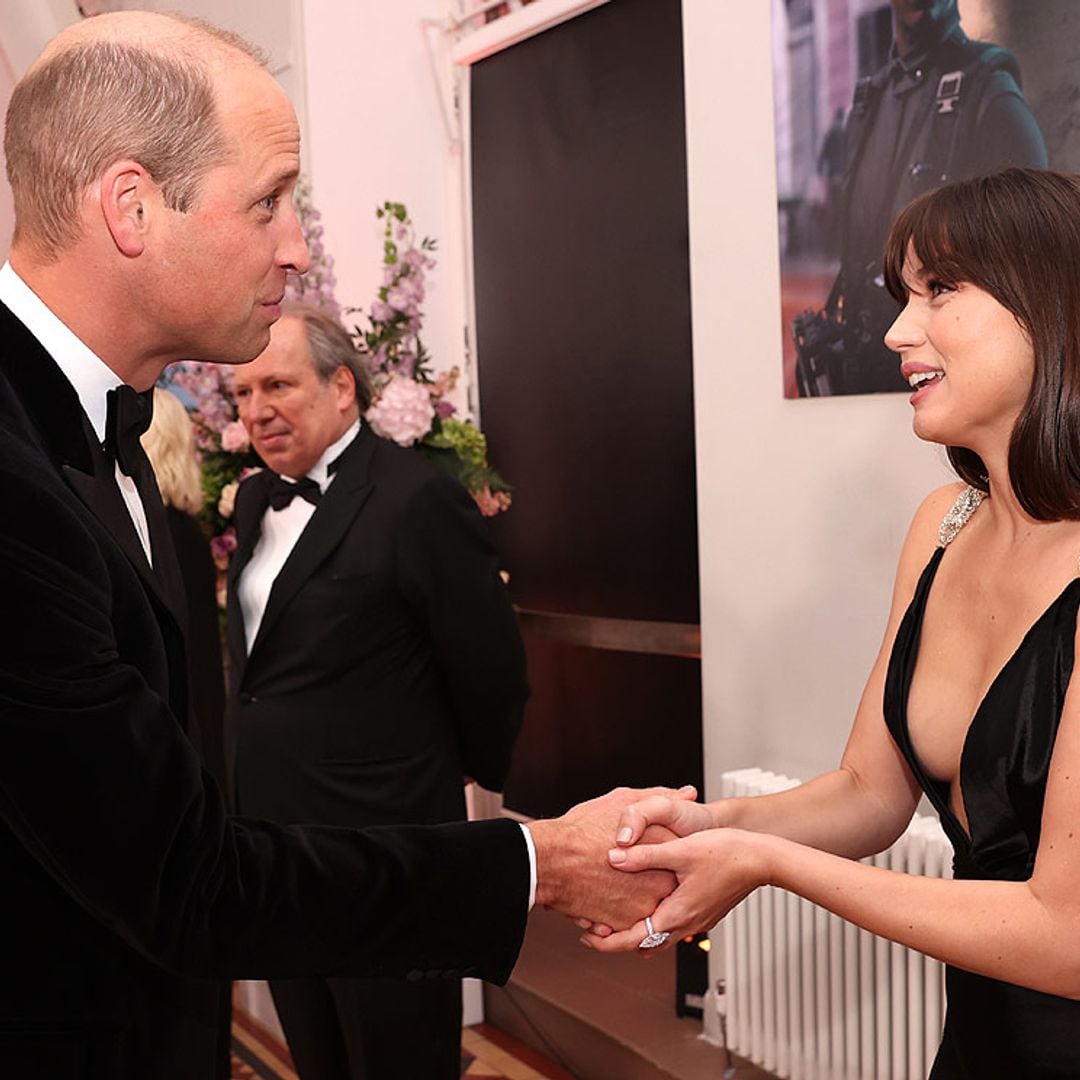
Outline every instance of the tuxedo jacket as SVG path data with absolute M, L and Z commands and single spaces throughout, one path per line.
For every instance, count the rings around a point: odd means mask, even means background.
M 280 822 L 355 825 L 441 822 L 464 817 L 463 773 L 496 790 L 503 785 L 527 694 L 524 649 L 487 528 L 468 492 L 415 451 L 377 437 L 366 423 L 338 460 L 333 479 L 274 582 L 249 656 L 237 587 L 258 540 L 274 474 L 264 470 L 242 483 L 235 504 L 238 546 L 231 563 L 228 617 L 236 741 L 236 790 L 239 812 Z
M 0 579 L 4 613 L 0 660 L 0 1073 L 7 1080 L 203 1080 L 214 1073 L 218 979 L 326 974 L 430 975 L 472 973 L 498 981 L 507 978 L 523 934 L 528 894 L 528 858 L 517 825 L 508 821 L 374 830 L 299 829 L 228 818 L 217 786 L 202 769 L 178 718 L 185 716 L 183 638 L 142 554 L 107 460 L 100 452 L 73 389 L 30 333 L 0 304 Z

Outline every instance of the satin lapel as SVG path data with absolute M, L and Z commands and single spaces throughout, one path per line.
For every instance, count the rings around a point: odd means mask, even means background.
M 268 482 L 271 474 L 265 470 L 244 482 L 242 492 L 237 496 L 235 512 L 238 546 L 230 561 L 227 576 L 227 599 L 226 616 L 227 632 L 235 685 L 241 685 L 246 658 L 246 632 L 237 587 L 240 575 L 250 560 L 261 535 L 261 523 L 268 504 Z
M 376 445 L 376 438 L 364 424 L 357 437 L 342 456 L 336 474 L 273 584 L 262 620 L 251 651 L 254 656 L 260 644 L 297 592 L 317 568 L 337 547 L 374 488 L 370 478 L 370 461 Z

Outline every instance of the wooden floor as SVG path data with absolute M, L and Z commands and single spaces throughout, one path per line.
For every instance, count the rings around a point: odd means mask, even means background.
M 575 1080 L 572 1075 L 550 1062 L 539 1053 L 489 1025 L 481 1024 L 462 1029 L 462 1080 Z M 286 1046 L 243 1013 L 234 1013 L 231 1070 L 232 1080 L 299 1080 Z M 414 1080 L 403 1075 L 399 1080 Z

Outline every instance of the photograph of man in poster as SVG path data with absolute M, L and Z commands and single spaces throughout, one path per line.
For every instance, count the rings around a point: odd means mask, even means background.
M 910 200 L 949 181 L 991 173 L 1010 166 L 1047 167 L 1047 151 L 1042 132 L 1021 90 L 1020 66 L 1014 54 L 998 44 L 970 39 L 962 27 L 957 0 L 891 0 L 861 14 L 855 37 L 865 53 L 873 16 L 891 15 L 891 39 L 885 63 L 857 81 L 840 140 L 836 120 L 822 140 L 816 167 L 829 183 L 825 211 L 816 239 L 820 247 L 839 256 L 839 268 L 824 304 L 799 311 L 789 323 L 794 350 L 794 394 L 787 378 L 786 396 L 821 396 L 905 390 L 894 356 L 881 340 L 899 310 L 882 282 L 881 253 L 891 222 Z M 834 24 L 837 6 L 854 7 L 846 0 L 811 6 L 826 11 Z M 844 166 L 835 180 L 838 143 Z M 800 5 L 790 0 L 787 14 Z

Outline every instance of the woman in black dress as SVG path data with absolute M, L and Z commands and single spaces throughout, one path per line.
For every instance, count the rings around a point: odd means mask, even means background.
M 949 1016 L 931 1078 L 1080 1078 L 1080 679 L 1073 685 L 1080 579 L 1080 179 L 1048 172 L 1011 170 L 939 189 L 906 208 L 891 231 L 885 262 L 889 289 L 905 307 L 885 337 L 911 386 L 915 434 L 945 446 L 962 482 L 932 492 L 916 513 L 901 555 L 884 643 L 870 677 L 839 769 L 783 794 L 700 805 L 650 798 L 625 813 L 612 862 L 628 871 L 660 865 L 677 871 L 680 886 L 645 923 L 618 934 L 596 927 L 585 942 L 602 951 L 637 947 L 651 929 L 678 936 L 712 926 L 752 889 L 768 883 L 796 893 L 877 934 L 946 962 Z M 886 848 L 903 832 L 923 792 L 931 799 L 955 848 L 954 881 L 910 876 L 853 861 Z M 666 825 L 685 838 L 665 844 L 631 846 L 648 822 Z

